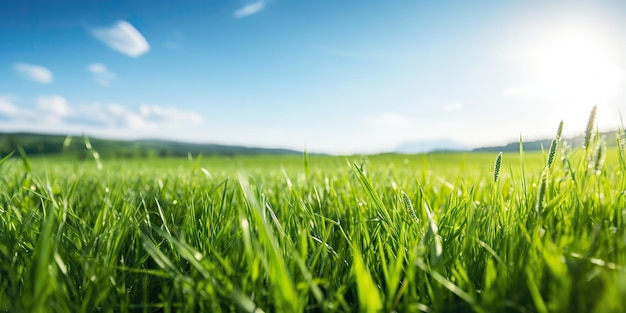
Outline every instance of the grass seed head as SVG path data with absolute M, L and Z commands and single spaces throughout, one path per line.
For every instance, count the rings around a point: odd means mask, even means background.
M 597 106 L 594 106 L 592 110 L 588 119 L 585 135 L 584 146 L 585 149 L 588 149 L 590 145 L 594 138 L 595 121 L 597 112 Z
M 624 129 L 623 128 L 619 128 L 616 133 L 616 143 L 618 148 L 623 149 L 625 146 L 626 148 L 626 133 Z
M 494 182 L 498 182 L 500 172 L 501 168 L 502 158 L 502 152 L 500 152 L 497 156 L 495 161 L 494 168 Z
M 554 139 L 552 140 L 551 145 L 549 151 L 549 155 L 547 165 L 548 168 L 551 168 L 555 157 L 558 144 L 560 140 L 563 128 L 563 121 L 561 121 L 558 128 L 557 133 Z
M 409 214 L 416 223 L 419 223 L 419 220 L 413 206 L 411 201 L 407 194 L 406 194 L 403 190 L 401 194 L 402 202 L 403 204 L 409 213 Z
M 604 165 L 604 161 L 606 152 L 606 145 L 603 143 L 598 146 L 595 157 L 594 167 L 595 173 L 596 175 L 600 175 L 602 171 Z
M 539 184 L 538 189 L 537 200 L 536 209 L 537 213 L 541 216 L 543 214 L 545 197 L 546 196 L 548 181 L 549 173 L 548 168 L 545 168 L 541 175 Z

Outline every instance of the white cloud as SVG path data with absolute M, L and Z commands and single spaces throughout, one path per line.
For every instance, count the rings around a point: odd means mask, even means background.
M 89 64 L 87 68 L 89 72 L 96 74 L 99 74 L 104 73 L 108 71 L 105 65 L 100 63 L 91 63 L 93 64 Z
M 134 110 L 116 103 L 103 105 L 95 104 L 76 108 L 75 123 L 90 125 L 100 125 L 106 128 L 124 129 L 141 132 L 147 131 L 154 132 L 162 131 L 166 129 L 178 128 L 193 125 L 198 125 L 203 122 L 203 118 L 195 112 L 182 110 L 172 107 L 164 107 L 157 105 L 142 105 L 138 108 Z
M 140 32 L 128 22 L 121 20 L 109 27 L 96 28 L 91 31 L 93 37 L 101 41 L 111 49 L 132 57 L 138 57 L 146 53 L 150 50 L 150 45 Z
M 111 71 L 102 63 L 93 63 L 88 65 L 87 70 L 93 74 L 93 78 L 95 82 L 101 86 L 106 87 L 110 87 L 111 83 L 117 76 Z
M 461 102 L 456 102 L 448 104 L 447 104 L 443 106 L 444 111 L 449 112 L 456 112 L 460 111 L 464 109 L 464 104 Z
M 41 121 L 41 114 L 36 110 L 29 108 L 20 107 L 16 102 L 20 99 L 13 95 L 0 95 L 0 117 L 4 117 L 4 121 L 0 124 L 6 125 L 16 121 L 23 122 L 28 122 L 33 124 L 33 121 Z
M 245 6 L 239 9 L 234 12 L 234 16 L 237 18 L 241 18 L 249 16 L 257 13 L 261 11 L 265 8 L 265 4 L 264 1 L 259 1 L 252 3 Z
M 8 96 L 4 95 L 0 95 L 0 115 L 3 115 L 8 117 L 12 117 L 16 116 L 19 112 L 19 108 L 15 105 L 13 101 L 13 97 Z
M 52 132 L 70 134 L 79 134 L 83 133 L 106 138 L 122 138 L 126 139 L 143 138 L 157 138 L 177 140 L 205 141 L 206 125 L 202 116 L 195 112 L 187 110 L 157 105 L 144 105 L 134 108 L 127 107 L 118 103 L 100 104 L 87 104 L 73 105 L 60 95 L 41 96 L 34 99 L 35 107 L 31 108 L 21 108 L 17 105 L 15 97 L 10 95 L 0 95 L 0 130 L 7 131 L 27 131 L 47 133 Z
M 56 118 L 69 116 L 71 114 L 71 110 L 65 98 L 61 96 L 57 95 L 53 95 L 49 96 L 41 96 L 36 99 L 36 104 L 38 109 L 43 112 L 51 114 Z
M 52 72 L 48 69 L 42 66 L 23 63 L 14 63 L 14 69 L 22 78 L 33 81 L 45 84 L 50 84 L 53 80 L 53 76 Z
M 127 113 L 127 111 L 125 107 L 121 105 L 117 104 L 111 104 L 107 106 L 107 111 L 115 116 L 122 116 Z

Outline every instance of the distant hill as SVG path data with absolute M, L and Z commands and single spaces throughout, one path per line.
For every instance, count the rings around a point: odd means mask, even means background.
M 445 139 L 440 140 L 431 140 L 411 141 L 403 143 L 396 149 L 396 153 L 424 153 L 438 151 L 462 151 L 469 150 L 469 147 L 460 143 L 451 140 Z
M 143 157 L 184 157 L 190 153 L 194 155 L 200 154 L 205 155 L 247 155 L 270 154 L 284 155 L 289 154 L 301 154 L 302 152 L 293 150 L 213 144 L 201 144 L 162 140 L 115 140 L 89 137 L 92 146 L 102 157 L 120 157 L 124 158 Z M 53 155 L 57 154 L 74 155 L 78 157 L 85 157 L 89 155 L 82 137 L 34 133 L 0 133 L 0 155 L 5 155 L 21 146 L 28 155 Z
M 526 141 L 523 142 L 523 147 L 525 151 L 531 151 L 545 149 L 545 150 L 549 149 L 552 139 L 540 139 L 542 140 Z M 509 151 L 519 151 L 519 142 L 513 142 L 503 146 L 499 146 L 483 147 L 473 149 L 473 151 L 495 152 L 502 151 L 502 152 Z M 610 132 L 605 132 L 599 134 L 601 138 L 605 138 L 606 144 L 610 147 L 616 145 L 616 134 L 615 130 Z M 568 142 L 571 146 L 576 147 L 581 146 L 584 141 L 584 136 L 580 135 L 572 138 L 568 138 L 562 139 Z

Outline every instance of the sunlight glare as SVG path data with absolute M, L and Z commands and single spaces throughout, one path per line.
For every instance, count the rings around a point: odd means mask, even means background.
M 624 72 L 614 64 L 610 51 L 596 42 L 591 38 L 578 35 L 558 37 L 551 43 L 532 52 L 536 77 L 533 93 L 551 100 L 555 100 L 588 106 L 594 103 L 604 102 L 618 95 L 624 76 Z

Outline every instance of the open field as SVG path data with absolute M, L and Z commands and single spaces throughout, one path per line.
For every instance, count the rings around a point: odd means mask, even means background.
M 495 170 L 496 153 L 446 153 L 422 155 L 384 155 L 364 157 L 293 156 L 131 160 L 77 160 L 58 158 L 11 158 L 0 165 L 0 310 L 14 312 L 174 312 L 303 312 L 387 311 L 570 312 L 621 312 L 626 305 L 625 160 L 623 146 L 606 150 L 600 141 L 591 141 L 587 148 L 558 146 L 553 159 L 546 153 L 505 153 Z

